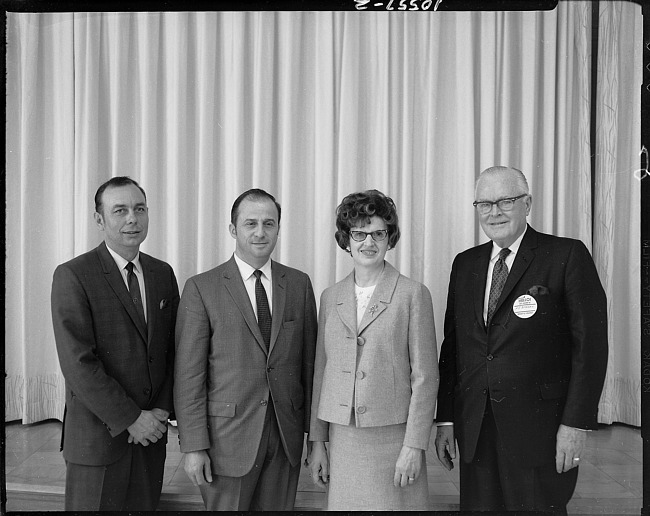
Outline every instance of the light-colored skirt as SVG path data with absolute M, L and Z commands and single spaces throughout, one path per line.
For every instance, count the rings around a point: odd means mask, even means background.
M 393 482 L 396 462 L 402 447 L 406 428 L 406 424 L 364 428 L 358 428 L 352 425 L 344 426 L 330 423 L 329 440 L 330 480 L 328 490 L 328 510 L 377 510 L 425 510 L 429 509 L 426 461 L 423 454 L 423 462 L 419 477 L 414 483 L 403 488 L 394 486 Z

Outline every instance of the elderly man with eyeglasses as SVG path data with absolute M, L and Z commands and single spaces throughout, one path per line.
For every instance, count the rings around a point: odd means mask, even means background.
M 566 515 L 566 506 L 573 494 L 588 431 L 597 429 L 598 404 L 604 381 L 608 355 L 606 298 L 591 256 L 582 241 L 539 233 L 526 223 L 533 202 L 525 176 L 518 169 L 497 166 L 486 169 L 477 180 L 474 203 L 482 229 L 491 241 L 461 253 L 453 260 L 440 361 L 441 382 L 438 398 L 436 449 L 440 462 L 450 470 L 456 457 L 456 439 L 460 450 L 460 511 L 541 511 Z

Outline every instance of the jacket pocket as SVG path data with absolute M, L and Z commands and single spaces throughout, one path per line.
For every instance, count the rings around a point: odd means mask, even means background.
M 540 385 L 540 394 L 542 399 L 554 399 L 559 398 L 566 397 L 568 390 L 568 381 L 562 381 L 558 382 L 545 384 Z
M 234 417 L 236 412 L 236 403 L 232 402 L 208 401 L 208 416 L 230 417 Z

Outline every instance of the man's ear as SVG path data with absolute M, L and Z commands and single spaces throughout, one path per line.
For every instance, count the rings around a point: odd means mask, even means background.
M 231 223 L 229 225 L 229 231 L 231 236 L 235 239 L 236 239 L 237 235 L 236 227 Z
M 95 222 L 100 230 L 104 230 L 104 222 L 103 217 L 100 213 L 96 212 L 94 214 L 94 218 Z

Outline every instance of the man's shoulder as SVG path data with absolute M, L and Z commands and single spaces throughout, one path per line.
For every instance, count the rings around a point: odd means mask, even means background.
M 99 257 L 99 247 L 97 247 L 60 264 L 57 268 L 67 268 L 75 271 L 84 270 L 100 266 Z
M 539 245 L 550 245 L 571 247 L 577 244 L 584 244 L 581 240 L 575 238 L 559 236 L 551 234 L 536 231 L 537 243 Z
M 280 263 L 276 261 L 272 261 L 272 274 L 278 273 L 294 281 L 305 281 L 309 279 L 308 274 L 300 270 Z
M 140 257 L 141 263 L 146 264 L 147 267 L 154 268 L 169 270 L 172 268 L 170 264 L 158 258 L 152 256 L 146 253 L 140 252 Z
M 483 253 L 488 252 L 489 254 L 492 245 L 492 241 L 489 241 L 482 244 L 477 245 L 460 252 L 456 256 L 456 261 L 473 260 L 478 256 Z
M 591 256 L 590 251 L 582 240 L 574 238 L 561 236 L 539 232 L 534 232 L 536 238 L 533 246 L 533 250 L 536 254 L 551 257 L 560 258 L 563 260 L 570 255 L 574 255 L 588 259 L 587 256 Z
M 236 265 L 233 270 L 230 260 L 223 263 L 205 271 L 196 274 L 188 278 L 196 283 L 211 282 L 223 277 L 224 275 L 227 276 L 233 275 L 237 272 Z

